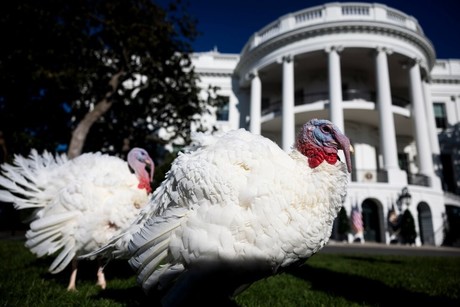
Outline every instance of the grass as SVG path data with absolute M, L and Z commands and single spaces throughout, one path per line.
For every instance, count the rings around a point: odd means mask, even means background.
M 460 259 L 456 257 L 384 256 L 327 254 L 319 253 L 308 260 L 302 267 L 259 281 L 237 296 L 235 301 L 237 306 L 392 306 L 397 305 L 460 306 Z M 46 271 L 53 258 L 47 257 L 38 259 L 25 248 L 23 240 L 0 240 L 0 306 L 35 306 L 146 306 L 151 302 L 137 285 L 134 274 L 128 265 L 122 261 L 110 263 L 105 272 L 108 284 L 106 291 L 96 287 L 96 265 L 92 262 L 81 262 L 77 283 L 78 292 L 67 292 L 66 288 L 70 274 L 69 270 L 53 275 Z

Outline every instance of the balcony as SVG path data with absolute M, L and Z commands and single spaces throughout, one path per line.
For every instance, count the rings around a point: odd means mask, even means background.
M 364 169 L 355 169 L 352 173 L 352 182 L 369 183 L 388 183 L 388 178 L 386 170 Z M 419 174 L 407 174 L 408 184 L 418 186 L 431 187 L 431 178 L 427 176 Z
M 427 176 L 419 174 L 408 174 L 407 178 L 410 185 L 414 185 L 427 187 L 431 187 L 431 178 Z
M 354 89 L 350 89 L 342 91 L 342 99 L 345 103 L 347 101 L 360 100 L 372 102 L 376 102 L 376 95 L 375 91 L 358 90 Z M 322 92 L 311 92 L 307 93 L 302 96 L 295 96 L 295 106 L 314 103 L 320 101 L 329 101 L 329 91 L 324 91 Z M 267 99 L 262 103 L 262 115 L 281 112 L 282 106 L 282 102 L 279 100 L 271 102 Z M 392 104 L 398 106 L 406 108 L 410 103 L 409 99 L 400 96 L 392 95 Z
M 335 24 L 340 22 L 353 21 L 373 22 L 386 24 L 395 26 L 395 25 L 414 32 L 423 36 L 423 32 L 416 19 L 399 11 L 380 4 L 362 3 L 329 3 L 324 5 L 314 7 L 289 14 L 283 16 L 263 28 L 252 36 L 243 49 L 242 55 L 243 55 L 272 38 L 297 29 L 319 25 Z
M 351 175 L 352 182 L 369 183 L 388 183 L 388 179 L 387 172 L 383 170 L 367 169 L 354 169 Z

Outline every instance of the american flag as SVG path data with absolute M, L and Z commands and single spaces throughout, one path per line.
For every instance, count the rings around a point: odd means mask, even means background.
M 362 215 L 359 209 L 358 210 L 358 206 L 354 206 L 353 205 L 351 214 L 352 224 L 352 228 L 355 233 L 359 233 L 363 232 L 363 224 Z

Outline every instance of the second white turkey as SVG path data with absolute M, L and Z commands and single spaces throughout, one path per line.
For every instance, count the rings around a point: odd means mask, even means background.
M 51 273 L 59 273 L 72 263 L 72 272 L 67 290 L 76 290 L 77 256 L 91 252 L 105 245 L 110 238 L 125 230 L 133 221 L 143 206 L 147 204 L 151 190 L 150 184 L 153 179 L 154 163 L 152 159 L 144 149 L 134 148 L 128 154 L 128 163 L 120 158 L 100 153 L 86 153 L 71 160 L 64 155 L 54 155 L 45 151 L 42 155 L 33 149 L 28 157 L 16 155 L 12 164 L 5 163 L 1 166 L 0 185 L 0 201 L 11 202 L 16 209 L 35 208 L 30 228 L 26 233 L 26 247 L 38 257 L 52 255 L 56 257 L 49 268 Z M 103 288 L 107 287 L 102 267 L 98 271 L 98 284 Z

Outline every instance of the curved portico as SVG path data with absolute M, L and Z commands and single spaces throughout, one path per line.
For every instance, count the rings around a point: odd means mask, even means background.
M 400 169 L 398 157 L 404 146 L 414 143 L 418 153 L 416 176 L 426 178 L 424 184 L 431 185 L 436 183 L 431 155 L 431 144 L 426 136 L 431 134 L 423 122 L 427 120 L 422 78 L 426 78 L 434 62 L 434 51 L 430 42 L 424 35 L 416 20 L 398 11 L 379 4 L 349 4 L 333 3 L 284 16 L 255 34 L 245 46 L 236 70 L 241 86 L 250 88 L 250 130 L 255 133 L 267 134 L 287 150 L 293 145 L 296 127 L 304 123 L 306 119 L 313 117 L 327 117 L 345 132 L 349 123 L 366 123 L 378 131 L 377 154 L 381 157 L 377 167 L 385 172 L 386 182 L 406 186 L 408 176 Z
M 450 160 L 445 151 L 453 146 L 445 142 L 441 144 L 437 134 L 440 127 L 446 127 L 448 123 L 442 115 L 447 113 L 449 118 L 460 118 L 458 104 L 460 66 L 456 60 L 436 60 L 433 46 L 414 18 L 384 5 L 373 3 L 340 3 L 336 2 L 303 10 L 282 16 L 250 37 L 241 54 L 237 55 L 231 81 L 221 93 L 231 92 L 229 99 L 229 123 L 239 122 L 233 128 L 247 128 L 254 133 L 263 135 L 278 143 L 284 150 L 289 151 L 294 143 L 296 130 L 312 117 L 331 119 L 351 140 L 356 153 L 352 156 L 353 170 L 344 207 L 349 214 L 360 209 L 365 227 L 363 240 L 389 243 L 394 241 L 395 231 L 394 217 L 400 216 L 404 210 L 409 210 L 416 220 L 417 244 L 442 244 L 445 214 L 449 214 L 445 204 L 460 203 L 452 198 L 446 198 L 439 175 L 444 174 Z M 215 72 L 217 60 L 228 66 L 228 57 L 216 52 L 202 54 L 202 58 L 215 58 L 207 71 Z M 447 186 L 444 176 L 444 188 L 455 190 L 453 177 Z M 445 133 L 446 137 L 454 131 L 450 127 Z M 451 127 L 458 121 L 450 120 Z
M 328 118 L 349 136 L 355 148 L 350 196 L 346 201 L 345 207 L 357 206 L 366 211 L 364 215 L 365 223 L 369 223 L 375 217 L 374 225 L 378 241 L 390 241 L 390 231 L 385 226 L 386 212 L 392 207 L 402 188 L 410 187 L 422 194 L 414 194 L 414 200 L 425 201 L 429 209 L 434 213 L 431 217 L 435 228 L 440 226 L 442 209 L 435 206 L 441 194 L 440 180 L 435 173 L 436 154 L 440 151 L 434 133 L 435 127 L 427 85 L 435 60 L 435 53 L 432 45 L 414 18 L 384 5 L 363 3 L 331 3 L 282 16 L 253 35 L 245 46 L 235 70 L 240 89 L 250 92 L 248 103 L 250 114 L 249 128 L 252 132 L 262 134 L 277 142 L 287 152 L 294 143 L 295 131 L 308 120 L 315 117 Z M 413 206 L 407 206 L 414 216 L 422 214 Z M 367 199 L 379 200 L 380 206 L 371 206 Z M 428 200 L 431 194 L 440 195 Z M 441 239 L 438 234 L 436 240 L 438 245 Z

